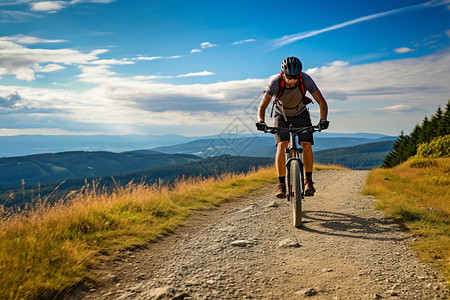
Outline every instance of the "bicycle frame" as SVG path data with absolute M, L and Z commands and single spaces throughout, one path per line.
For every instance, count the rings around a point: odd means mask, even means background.
M 288 190 L 287 191 L 287 195 L 288 201 L 291 201 L 292 193 L 292 188 L 290 180 L 291 164 L 292 161 L 295 160 L 299 161 L 301 174 L 300 174 L 302 189 L 302 199 L 304 196 L 304 166 L 302 156 L 303 150 L 301 147 L 297 147 L 296 142 L 296 137 L 303 133 L 312 132 L 318 131 L 318 126 L 309 126 L 301 128 L 294 128 L 291 124 L 290 128 L 272 127 L 267 127 L 267 132 L 275 134 L 279 131 L 286 131 L 290 133 L 289 145 L 286 149 L 286 177 Z
M 302 156 L 303 150 L 301 147 L 297 148 L 295 138 L 297 134 L 290 132 L 290 138 L 289 145 L 286 149 L 286 177 L 288 190 L 287 191 L 287 200 L 291 202 L 292 192 L 292 188 L 290 180 L 291 176 L 290 177 L 291 169 L 291 161 L 295 160 L 299 161 L 300 167 L 300 175 L 302 187 L 302 199 L 304 196 L 304 168 Z

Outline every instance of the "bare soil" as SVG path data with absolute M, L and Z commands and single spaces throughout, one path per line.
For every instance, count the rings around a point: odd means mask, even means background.
M 274 199 L 275 185 L 270 185 L 245 197 L 225 203 L 219 207 L 194 215 L 176 232 L 142 248 L 123 252 L 118 256 L 105 261 L 97 272 L 100 279 L 99 285 L 94 289 L 77 289 L 67 296 L 68 299 L 306 299 L 448 299 L 449 293 L 442 275 L 427 265 L 420 262 L 408 245 L 418 238 L 401 230 L 392 220 L 385 218 L 383 213 L 373 210 L 374 199 L 360 194 L 368 171 L 320 171 L 313 174 L 317 191 L 315 196 L 306 198 L 303 204 L 304 212 L 304 225 L 298 229 L 293 227 L 291 207 L 287 200 Z

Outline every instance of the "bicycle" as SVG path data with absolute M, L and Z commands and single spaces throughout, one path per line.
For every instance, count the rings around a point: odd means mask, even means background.
M 305 188 L 304 175 L 304 167 L 302 157 L 303 149 L 297 146 L 295 141 L 297 136 L 304 133 L 313 133 L 320 130 L 318 126 L 310 126 L 298 128 L 294 128 L 291 124 L 290 128 L 274 127 L 267 127 L 265 131 L 274 134 L 280 131 L 289 132 L 290 137 L 289 141 L 289 145 L 286 149 L 286 159 L 287 201 L 292 202 L 293 214 L 293 223 L 296 228 L 301 227 L 302 221 L 302 201 L 305 197 L 304 192 Z

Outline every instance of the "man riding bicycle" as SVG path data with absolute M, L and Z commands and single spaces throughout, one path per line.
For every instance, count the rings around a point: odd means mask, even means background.
M 265 92 L 258 109 L 258 117 L 259 121 L 256 125 L 257 129 L 266 131 L 267 127 L 265 120 L 265 111 L 274 95 L 276 96 L 274 107 L 275 114 L 274 127 L 281 127 L 288 128 L 291 124 L 295 127 L 303 127 L 312 125 L 309 113 L 306 106 L 311 100 L 305 94 L 308 90 L 320 107 L 320 121 L 318 125 L 320 131 L 328 128 L 329 122 L 327 121 L 328 107 L 327 103 L 320 91 L 310 76 L 302 71 L 302 64 L 298 58 L 294 57 L 288 57 L 281 63 L 281 74 L 273 78 Z M 277 198 L 286 198 L 286 171 L 285 166 L 286 162 L 285 151 L 289 144 L 289 132 L 279 132 L 275 134 L 275 138 L 277 149 L 275 160 L 276 171 L 279 179 L 279 183 L 276 194 Z M 305 133 L 299 135 L 299 139 L 303 152 L 303 161 L 305 168 L 306 179 L 305 182 L 305 196 L 314 196 L 315 190 L 312 179 L 312 174 L 314 158 L 312 150 L 313 140 L 313 133 Z

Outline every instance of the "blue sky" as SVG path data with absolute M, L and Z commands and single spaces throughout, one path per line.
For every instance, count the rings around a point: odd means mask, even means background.
M 450 0 L 416 1 L 332 1 L 328 0 L 279 2 L 273 1 L 206 1 L 74 0 L 66 1 L 0 0 L 0 135 L 33 134 L 177 134 L 193 136 L 217 134 L 230 130 L 241 133 L 253 132 L 257 106 L 271 77 L 279 73 L 281 61 L 288 56 L 297 56 L 302 60 L 304 69 L 316 82 L 329 104 L 330 132 L 368 132 L 398 135 L 402 129 L 407 133 L 427 115 L 433 114 L 439 105 L 443 108 L 450 97 Z M 318 122 L 318 104 L 310 106 L 313 122 Z M 267 111 L 267 122 L 272 124 Z

